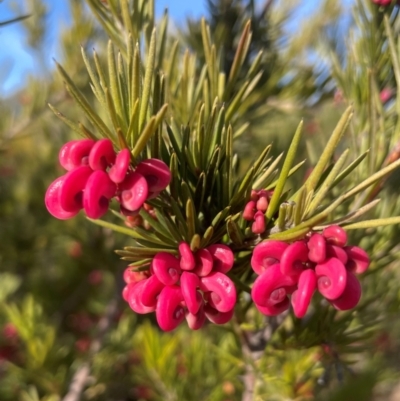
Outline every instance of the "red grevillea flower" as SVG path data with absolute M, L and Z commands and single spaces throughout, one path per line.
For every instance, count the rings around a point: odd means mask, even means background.
M 228 276 L 222 273 L 218 272 L 214 272 L 207 276 L 200 279 L 200 288 L 205 292 L 211 292 L 209 300 L 211 304 L 214 308 L 220 312 L 228 312 L 233 309 L 236 302 L 236 289 L 233 283 Z
M 136 172 L 144 176 L 147 181 L 149 190 L 150 198 L 154 197 L 168 186 L 171 180 L 171 173 L 169 167 L 162 161 L 158 159 L 148 159 L 139 163 L 136 169 Z
M 181 258 L 180 261 L 180 266 L 182 270 L 192 270 L 196 267 L 196 262 L 193 254 L 188 243 L 185 242 L 181 242 L 178 247 Z
M 118 184 L 124 181 L 130 165 L 130 151 L 127 149 L 122 149 L 117 155 L 115 160 L 115 164 L 112 166 L 108 172 L 110 178 L 114 183 Z
M 221 244 L 214 244 L 206 248 L 192 252 L 188 243 L 182 241 L 179 245 L 179 258 L 165 252 L 160 252 L 155 255 L 145 278 L 137 283 L 131 283 L 136 277 L 131 280 L 129 271 L 124 273 L 125 281 L 130 283 L 123 291 L 123 298 L 129 302 L 132 309 L 141 313 L 149 313 L 155 309 L 157 320 L 161 328 L 167 331 L 172 330 L 186 317 L 189 327 L 196 330 L 202 327 L 206 319 L 217 324 L 224 324 L 232 317 L 236 299 L 236 289 L 233 282 L 224 272 L 229 271 L 232 267 L 234 260 L 233 254 L 229 247 Z
M 289 245 L 281 241 L 271 240 L 267 240 L 257 245 L 254 249 L 253 254 L 251 260 L 251 265 L 254 271 L 258 274 L 262 274 L 265 270 L 274 265 L 280 262 L 283 253 Z
M 207 247 L 206 250 L 211 254 L 213 261 L 213 271 L 221 272 L 222 273 L 226 273 L 232 269 L 234 262 L 234 255 L 231 249 L 227 246 L 223 244 L 214 244 Z
M 299 318 L 304 317 L 310 304 L 313 295 L 317 286 L 317 278 L 314 270 L 310 269 L 306 269 L 300 274 L 298 284 L 297 283 L 298 289 L 292 293 L 291 301 L 295 316 Z
M 131 172 L 126 176 L 124 180 L 119 186 L 119 199 L 122 206 L 129 211 L 135 211 L 139 210 L 147 199 L 148 191 L 147 181 L 145 179 L 142 175 L 135 172 Z
M 329 300 L 334 300 L 340 297 L 343 293 L 346 286 L 347 278 L 347 273 L 344 265 L 339 259 L 335 258 L 329 258 L 326 262 L 317 265 L 315 269 L 316 275 L 318 279 L 318 289 L 321 294 Z
M 89 178 L 93 171 L 90 167 L 86 166 L 81 166 L 67 173 L 64 177 L 63 183 L 60 188 L 59 193 L 59 197 L 60 207 L 64 210 L 70 212 L 78 212 L 83 206 L 83 191 Z
M 288 300 L 287 295 L 293 292 L 293 288 L 296 284 L 296 280 L 291 276 L 282 274 L 279 263 L 271 266 L 255 280 L 251 293 L 252 299 L 257 306 L 269 306 L 278 305 L 282 303 L 288 304 Z
M 95 141 L 90 139 L 85 139 L 83 140 L 77 140 L 68 142 L 60 148 L 59 157 L 59 161 L 61 165 L 65 170 L 70 171 L 80 166 L 88 165 L 88 160 L 89 154 L 91 150 L 95 144 Z
M 256 202 L 252 200 L 250 200 L 246 205 L 245 207 L 242 215 L 243 219 L 247 220 L 248 221 L 252 221 L 254 218 L 256 211 Z
M 116 193 L 116 184 L 110 180 L 109 176 L 103 170 L 97 170 L 92 173 L 86 183 L 83 195 L 83 206 L 88 217 L 93 219 L 97 219 L 104 215 L 108 210 L 110 200 Z
M 89 166 L 94 170 L 105 170 L 114 163 L 116 156 L 111 140 L 107 139 L 102 139 L 97 141 L 90 152 L 89 157 Z
M 304 263 L 308 261 L 308 257 L 309 249 L 304 241 L 296 241 L 287 247 L 283 253 L 281 259 L 280 264 L 280 268 L 283 274 L 286 275 L 298 276 L 304 268 Z
M 372 2 L 380 6 L 386 7 L 390 5 L 392 2 L 392 0 L 372 0 Z
M 252 225 L 252 232 L 255 234 L 262 234 L 265 230 L 266 229 L 265 216 L 263 212 L 261 211 L 257 211 L 254 216 L 254 221 Z
M 355 275 L 351 272 L 347 272 L 347 279 L 346 286 L 343 292 L 340 297 L 334 300 L 330 301 L 335 308 L 339 310 L 348 310 L 352 309 L 356 307 L 361 297 L 362 290 L 359 281 Z
M 307 241 L 307 246 L 309 250 L 308 255 L 309 260 L 315 263 L 319 263 L 323 262 L 326 258 L 326 241 L 325 237 L 320 234 L 316 233 L 312 234 L 308 242 Z
M 194 315 L 198 313 L 203 303 L 202 297 L 198 289 L 200 286 L 200 280 L 198 276 L 194 273 L 184 271 L 181 276 L 180 283 L 183 298 L 186 304 L 187 308 L 190 313 Z
M 323 230 L 322 234 L 326 239 L 329 244 L 335 245 L 341 247 L 345 246 L 347 242 L 347 235 L 346 231 L 339 226 L 335 225 L 331 225 Z
M 162 330 L 166 331 L 170 331 L 174 329 L 184 320 L 185 316 L 185 312 L 184 307 L 180 304 L 183 302 L 183 298 L 182 293 L 180 287 L 176 286 L 165 286 L 161 292 L 158 298 L 156 310 L 156 318 L 159 325 Z
M 181 271 L 179 260 L 169 253 L 165 252 L 160 252 L 155 255 L 152 262 L 152 268 L 155 275 L 164 285 L 174 285 L 178 281 L 180 277 Z
M 69 219 L 73 217 L 78 214 L 79 210 L 78 208 L 73 211 L 67 211 L 61 207 L 59 197 L 60 190 L 63 184 L 65 179 L 65 175 L 60 177 L 59 177 L 49 185 L 45 195 L 45 203 L 46 207 L 50 214 L 59 219 L 64 220 Z
M 214 266 L 214 270 L 215 270 L 213 257 L 209 251 L 208 249 L 199 249 L 194 256 L 195 260 L 195 267 L 193 271 L 196 275 L 200 277 L 204 277 L 210 274 Z
M 370 262 L 369 256 L 362 248 L 355 246 L 347 246 L 343 248 L 349 258 L 346 264 L 346 269 L 354 273 L 359 274 L 364 273 L 368 269 Z

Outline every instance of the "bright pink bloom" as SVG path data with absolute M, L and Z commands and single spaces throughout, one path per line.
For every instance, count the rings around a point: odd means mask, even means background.
M 302 272 L 299 277 L 298 285 L 298 289 L 292 293 L 291 301 L 296 317 L 300 318 L 304 317 L 307 311 L 311 301 L 313 295 L 317 286 L 317 280 L 316 276 L 315 271 L 311 269 L 307 269 Z
M 299 276 L 299 275 L 305 267 L 304 263 L 308 261 L 308 257 L 309 249 L 304 241 L 296 241 L 287 247 L 285 251 L 283 252 L 280 263 L 280 268 L 283 274 L 286 275 Z
M 204 277 L 210 274 L 213 269 L 213 265 L 214 263 L 213 258 L 209 250 L 205 249 L 199 249 L 194 255 L 196 267 L 193 271 L 196 275 L 200 277 Z
M 108 211 L 110 199 L 115 196 L 117 188 L 115 183 L 111 181 L 107 173 L 101 170 L 93 171 L 88 179 L 83 194 L 83 206 L 88 217 L 93 219 L 97 219 L 104 215 Z
M 208 320 L 215 324 L 224 324 L 231 320 L 233 316 L 234 312 L 234 308 L 227 312 L 221 312 L 209 305 L 205 305 L 204 307 L 204 311 L 206 316 Z
M 261 306 L 265 306 L 276 305 L 288 301 L 286 295 L 293 292 L 293 286 L 296 285 L 296 280 L 291 276 L 282 274 L 280 264 L 276 264 L 271 266 L 255 280 L 251 293 L 252 298 L 255 304 Z
M 323 230 L 322 234 L 326 239 L 329 244 L 335 245 L 341 247 L 345 246 L 347 242 L 347 234 L 344 229 L 337 225 L 332 225 L 328 227 L 327 227 Z
M 177 283 L 180 277 L 181 271 L 179 260 L 169 253 L 165 252 L 158 252 L 154 257 L 152 263 L 153 274 L 165 285 L 173 285 Z
M 347 281 L 346 286 L 344 291 L 340 297 L 336 299 L 331 301 L 331 303 L 336 309 L 341 310 L 349 310 L 356 307 L 361 297 L 362 290 L 359 281 L 355 275 L 351 272 L 347 272 Z
M 335 258 L 330 258 L 325 262 L 316 266 L 315 270 L 318 280 L 318 290 L 323 296 L 329 300 L 335 300 L 341 296 L 346 286 L 347 278 L 347 273 L 344 265 L 339 259 Z
M 89 166 L 94 170 L 105 170 L 114 163 L 116 156 L 111 140 L 107 139 L 102 139 L 97 141 L 91 150 L 89 156 Z
M 124 180 L 119 186 L 120 193 L 119 198 L 121 204 L 126 210 L 131 211 L 136 211 L 140 209 L 146 200 L 148 193 L 148 189 L 147 182 L 143 176 L 135 172 L 131 172 L 126 176 Z
M 317 233 L 313 233 L 307 243 L 307 246 L 309 250 L 308 255 L 308 257 L 310 261 L 315 263 L 319 263 L 323 262 L 326 258 L 326 241 L 324 237 L 320 234 Z
M 263 212 L 259 211 L 257 211 L 254 216 L 254 221 L 252 225 L 252 232 L 255 234 L 262 234 L 265 230 L 266 229 L 265 216 Z
M 183 298 L 188 309 L 190 313 L 194 315 L 197 314 L 203 302 L 202 296 L 198 290 L 200 283 L 199 277 L 195 274 L 190 272 L 184 271 L 181 276 L 180 284 Z
M 206 248 L 210 253 L 212 257 L 213 261 L 213 271 L 224 273 L 224 274 L 231 270 L 233 266 L 234 262 L 234 255 L 231 249 L 227 245 L 221 244 L 213 244 Z
M 219 272 L 215 272 L 206 277 L 202 277 L 200 280 L 200 289 L 205 292 L 211 292 L 210 297 L 211 303 L 212 301 L 212 306 L 220 312 L 227 312 L 234 308 L 236 301 L 236 289 L 233 283 L 229 277 L 224 274 Z
M 128 171 L 130 164 L 130 151 L 127 149 L 122 149 L 116 156 L 115 164 L 112 166 L 108 172 L 108 174 L 111 180 L 112 181 L 117 184 L 123 182 Z
M 192 270 L 196 267 L 196 262 L 193 253 L 190 248 L 189 244 L 185 242 L 181 242 L 178 247 L 181 258 L 180 261 L 180 266 L 182 270 Z
M 156 274 L 149 277 L 149 278 L 142 281 L 139 283 L 143 283 L 141 288 L 142 290 L 141 300 L 143 304 L 148 307 L 156 307 L 157 303 L 158 303 L 157 298 L 162 290 L 166 286 L 157 278 Z
M 135 284 L 129 284 L 127 293 L 126 297 L 130 307 L 133 311 L 139 314 L 146 314 L 155 311 L 155 306 L 145 306 L 142 301 L 143 292 L 144 286 L 147 280 L 143 280 Z
M 256 202 L 252 200 L 250 200 L 246 205 L 243 212 L 242 216 L 245 220 L 250 221 L 251 221 L 255 218 L 254 217 L 256 210 Z
M 327 244 L 326 249 L 326 257 L 329 258 L 334 257 L 340 260 L 344 265 L 347 263 L 348 259 L 347 253 L 345 251 L 342 247 L 329 244 Z
M 145 160 L 139 163 L 136 169 L 136 172 L 144 176 L 147 181 L 149 189 L 149 195 L 153 197 L 157 196 L 159 192 L 165 189 L 169 184 L 171 180 L 171 172 L 168 166 L 162 161 L 154 158 Z
M 261 274 L 267 269 L 273 265 L 279 263 L 284 252 L 289 245 L 285 242 L 273 240 L 267 240 L 255 246 L 251 260 L 251 265 L 253 269 L 257 274 Z
M 348 246 L 344 248 L 344 252 L 345 251 L 348 257 L 348 261 L 346 264 L 346 268 L 350 271 L 357 274 L 361 274 L 365 272 L 369 267 L 370 261 L 368 254 L 361 248 L 356 246 Z
M 65 179 L 65 175 L 60 177 L 59 177 L 49 185 L 45 195 L 45 203 L 46 207 L 50 214 L 59 219 L 64 220 L 69 219 L 73 217 L 78 214 L 79 210 L 78 208 L 73 211 L 67 211 L 61 207 L 59 198 L 60 190 L 63 184 Z
M 189 328 L 193 330 L 197 330 L 201 328 L 204 324 L 206 320 L 206 316 L 202 305 L 199 310 L 196 314 L 192 314 L 191 312 L 187 312 L 186 315 L 186 320 Z
M 392 1 L 393 0 L 372 0 L 372 2 L 380 6 L 386 7 L 390 5 Z
M 91 168 L 87 166 L 82 166 L 76 168 L 65 175 L 63 183 L 60 188 L 59 193 L 60 208 L 64 210 L 70 212 L 78 212 L 83 206 L 83 191 L 90 176 L 93 172 Z
M 286 296 L 281 303 L 275 304 L 270 304 L 265 306 L 257 304 L 255 304 L 256 308 L 263 314 L 267 316 L 276 316 L 282 313 L 288 309 L 289 309 L 290 303 L 289 299 Z
M 165 286 L 161 292 L 158 298 L 156 310 L 156 318 L 159 325 L 162 330 L 166 331 L 170 331 L 176 328 L 185 318 L 185 312 L 183 307 L 181 304 L 183 300 L 182 293 L 180 287 L 176 286 Z
M 88 165 L 88 160 L 89 154 L 91 150 L 95 144 L 95 141 L 90 139 L 85 139 L 83 140 L 77 140 L 68 142 L 61 147 L 59 154 L 59 161 L 62 167 L 69 171 L 70 171 L 80 166 Z

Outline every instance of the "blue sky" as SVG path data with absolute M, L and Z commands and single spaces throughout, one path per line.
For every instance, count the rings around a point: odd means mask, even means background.
M 26 48 L 25 43 L 24 31 L 21 24 L 17 24 L 8 25 L 0 28 L 0 97 L 7 95 L 22 87 L 26 79 L 29 74 L 35 73 L 37 67 L 32 56 Z M 57 37 L 59 32 L 59 28 L 68 24 L 68 0 L 45 0 L 48 10 L 49 32 L 48 37 L 49 59 L 57 58 Z M 159 17 L 167 7 L 172 19 L 179 24 L 188 16 L 195 17 L 205 14 L 205 0 L 156 0 L 156 12 Z M 12 3 L 23 4 L 24 0 L 0 0 L 0 22 L 17 16 L 10 8 Z M 318 0 L 303 0 L 302 14 L 306 15 L 307 11 L 314 8 Z M 257 0 L 261 5 L 264 0 Z M 27 14 L 33 10 L 26 10 Z

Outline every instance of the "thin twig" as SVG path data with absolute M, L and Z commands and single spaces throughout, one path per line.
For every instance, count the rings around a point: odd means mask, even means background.
M 90 347 L 88 360 L 85 362 L 78 368 L 73 377 L 67 393 L 61 401 L 79 401 L 90 376 L 90 363 L 93 357 L 101 348 L 103 342 L 104 336 L 108 330 L 115 315 L 116 315 L 118 304 L 116 295 L 108 304 L 105 313 L 100 320 L 97 326 L 97 334 Z

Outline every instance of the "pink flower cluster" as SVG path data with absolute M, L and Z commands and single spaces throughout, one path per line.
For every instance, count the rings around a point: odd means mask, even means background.
M 226 274 L 232 267 L 234 262 L 234 254 L 228 246 L 221 244 L 214 244 L 193 253 L 187 243 L 183 242 L 179 246 L 179 259 L 167 252 L 157 253 L 152 260 L 149 271 L 139 273 L 126 269 L 124 279 L 127 284 L 123 291 L 123 296 L 133 311 L 140 314 L 155 312 L 157 321 L 162 330 L 169 331 L 174 329 L 186 318 L 189 327 L 194 330 L 200 329 L 207 319 L 216 324 L 224 324 L 232 318 L 236 301 L 236 289 L 233 282 Z
M 83 208 L 87 216 L 93 219 L 99 218 L 107 212 L 110 200 L 114 197 L 120 202 L 121 212 L 126 215 L 134 214 L 138 212 L 146 200 L 156 197 L 159 193 L 167 187 L 171 179 L 171 174 L 167 165 L 159 159 L 150 159 L 140 162 L 134 170 L 130 164 L 131 155 L 129 150 L 125 148 L 116 153 L 113 148 L 112 142 L 108 139 L 102 139 L 97 141 L 89 139 L 69 141 L 62 147 L 59 153 L 59 161 L 62 167 L 68 172 L 64 175 L 59 177 L 48 187 L 45 197 L 45 203 L 48 210 L 53 216 L 59 219 L 68 219 L 73 217 Z
M 266 227 L 265 217 L 265 213 L 268 207 L 269 201 L 272 195 L 272 191 L 260 190 L 251 190 L 251 196 L 250 200 L 246 205 L 242 215 L 245 220 L 249 221 L 253 221 L 252 228 L 252 232 L 256 234 L 261 234 L 265 231 Z
M 356 246 L 346 246 L 347 240 L 347 234 L 340 226 L 332 225 L 323 230 L 322 234 L 313 233 L 305 240 L 296 241 L 291 244 L 274 240 L 266 240 L 255 247 L 251 261 L 252 268 L 259 275 L 252 288 L 252 298 L 258 310 L 268 316 L 278 315 L 289 308 L 291 302 L 295 315 L 299 318 L 304 318 L 316 288 L 337 310 L 348 310 L 354 308 L 359 302 L 361 295 L 361 286 L 355 274 L 360 274 L 366 271 L 369 265 L 369 257 L 363 249 Z

